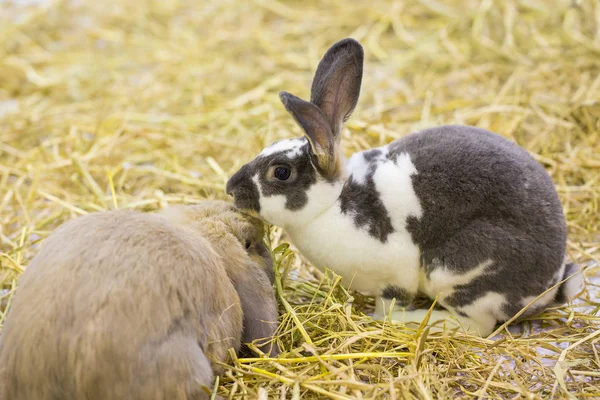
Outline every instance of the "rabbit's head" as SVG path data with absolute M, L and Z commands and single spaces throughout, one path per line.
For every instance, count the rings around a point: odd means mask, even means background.
M 285 227 L 288 222 L 300 223 L 310 220 L 334 204 L 346 178 L 345 163 L 340 142 L 344 122 L 349 118 L 358 101 L 362 79 L 363 53 L 361 45 L 353 39 L 345 39 L 336 43 L 328 50 L 319 64 L 311 87 L 311 101 L 307 102 L 287 92 L 281 92 L 280 97 L 285 107 L 304 132 L 304 137 L 281 140 L 264 149 L 255 159 L 245 165 L 228 180 L 226 190 L 233 197 L 236 207 L 254 212 L 273 224 Z
M 256 339 L 271 338 L 277 329 L 278 310 L 273 288 L 274 274 L 272 259 L 269 251 L 263 241 L 265 233 L 264 224 L 260 219 L 242 212 L 231 204 L 221 201 L 206 201 L 195 205 L 170 207 L 162 213 L 172 222 L 201 232 L 209 240 L 216 251 L 223 259 L 229 277 L 234 285 L 242 306 L 244 317 L 244 329 L 242 341 L 246 343 Z M 273 355 L 277 354 L 277 348 L 273 345 L 268 349 L 262 345 L 263 349 Z
M 274 278 L 272 259 L 269 251 L 264 243 L 265 227 L 263 222 L 258 218 L 242 212 L 232 205 L 222 201 L 212 201 L 206 200 L 194 205 L 186 206 L 172 206 L 161 213 L 172 221 L 202 232 L 211 242 L 220 255 L 230 259 L 239 257 L 243 249 L 252 262 L 256 263 L 272 283 Z

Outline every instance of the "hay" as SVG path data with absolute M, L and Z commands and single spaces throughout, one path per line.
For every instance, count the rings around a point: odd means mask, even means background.
M 81 214 L 118 207 L 152 210 L 174 203 L 190 203 L 205 198 L 223 198 L 225 178 L 269 142 L 301 133 L 279 103 L 277 91 L 286 90 L 306 98 L 316 64 L 330 43 L 349 35 L 364 43 L 367 58 L 361 100 L 344 136 L 347 153 L 388 142 L 420 128 L 453 122 L 493 129 L 527 148 L 549 170 L 556 184 L 568 219 L 570 258 L 592 265 L 600 259 L 600 3 L 592 0 L 409 1 L 303 2 L 265 0 L 243 1 L 54 1 L 4 2 L 0 13 L 0 291 L 0 325 L 15 289 L 16 280 L 47 235 L 60 224 Z M 341 287 L 337 276 L 315 272 L 285 245 L 275 251 L 280 270 L 281 327 L 278 341 L 283 351 L 279 359 L 237 358 L 219 382 L 219 393 L 237 398 L 416 398 L 431 399 L 454 398 L 600 398 L 600 306 L 596 296 L 585 297 L 573 308 L 558 308 L 502 332 L 496 340 L 428 333 L 427 329 L 381 324 L 360 313 L 372 310 L 373 301 Z M 589 289 L 597 290 L 599 267 L 587 269 Z M 283 242 L 280 230 L 272 229 L 273 246 Z

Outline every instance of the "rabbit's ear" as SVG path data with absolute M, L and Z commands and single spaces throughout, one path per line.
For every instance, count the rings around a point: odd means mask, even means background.
M 243 313 L 243 322 L 244 330 L 242 340 L 243 343 L 249 343 L 259 339 L 266 339 L 261 341 L 262 342 L 272 338 L 276 331 L 278 326 L 277 322 L 279 314 L 277 304 L 272 287 L 266 274 L 262 273 L 257 274 L 256 269 L 250 268 L 238 273 L 232 280 L 241 302 Z M 274 357 L 279 353 L 275 342 L 270 344 L 261 346 L 263 351 Z
M 329 122 L 334 137 L 338 142 L 344 124 L 352 113 L 358 101 L 362 79 L 364 54 L 362 46 L 354 39 L 346 38 L 332 45 L 323 57 L 319 64 L 313 80 L 311 91 L 311 102 L 321 110 Z
M 309 102 L 303 100 L 287 92 L 280 92 L 280 98 L 286 109 L 290 113 L 305 132 L 312 150 L 318 161 L 318 167 L 326 176 L 334 176 L 338 167 L 339 151 L 332 133 L 331 127 L 327 118 L 317 106 Z

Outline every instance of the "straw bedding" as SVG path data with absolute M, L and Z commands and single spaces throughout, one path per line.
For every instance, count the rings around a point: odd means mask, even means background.
M 373 322 L 367 315 L 374 301 L 339 285 L 339 276 L 315 272 L 286 242 L 280 230 L 273 228 L 270 237 L 279 269 L 277 284 L 282 314 L 278 342 L 283 352 L 277 360 L 235 359 L 215 387 L 220 394 L 234 398 L 433 399 L 458 398 L 522 398 L 533 399 L 600 398 L 600 304 L 597 296 L 600 250 L 600 2 L 594 1 L 491 0 L 321 1 L 228 0 L 218 1 L 162 1 L 2 0 L 0 12 L 0 326 L 16 287 L 17 279 L 48 234 L 60 224 L 81 214 L 118 207 L 150 211 L 176 203 L 193 203 L 205 198 L 224 198 L 225 179 L 264 146 L 277 139 L 301 134 L 280 103 L 277 94 L 282 89 L 306 98 L 314 69 L 326 48 L 347 35 L 361 40 L 367 52 L 361 102 L 343 134 L 346 154 L 391 141 L 417 129 L 447 123 L 471 124 L 496 131 L 528 149 L 551 173 L 564 206 L 569 228 L 568 254 L 574 260 L 587 265 L 588 290 L 573 307 L 561 307 L 500 332 L 494 339 L 479 339 L 458 334 L 442 336 L 423 329 Z

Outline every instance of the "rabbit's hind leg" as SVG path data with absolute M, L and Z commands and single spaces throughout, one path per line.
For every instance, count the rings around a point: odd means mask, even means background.
M 390 320 L 395 323 L 401 323 L 405 324 L 412 323 L 420 324 L 426 317 L 429 312 L 427 309 L 415 309 L 412 304 L 416 294 L 396 286 L 388 286 L 376 300 L 376 307 L 373 318 L 377 320 Z M 435 309 L 431 311 L 429 322 L 432 331 L 439 330 L 441 325 L 447 329 L 462 329 L 466 332 L 477 335 L 485 336 L 492 332 L 497 320 L 491 315 L 476 313 L 479 318 L 476 319 L 472 318 L 462 310 L 456 310 L 450 307 L 446 304 L 441 304 L 446 308 L 442 310 Z M 471 311 L 476 311 L 480 308 L 487 305 L 487 296 L 475 302 L 476 309 Z
M 406 325 L 413 324 L 420 325 L 430 312 L 428 324 L 432 332 L 457 329 L 466 333 L 483 337 L 488 335 L 492 332 L 495 325 L 495 320 L 483 321 L 478 321 L 463 315 L 454 314 L 446 310 L 436 310 L 419 309 L 415 310 L 395 310 L 390 314 L 390 318 L 393 323 L 401 323 Z

